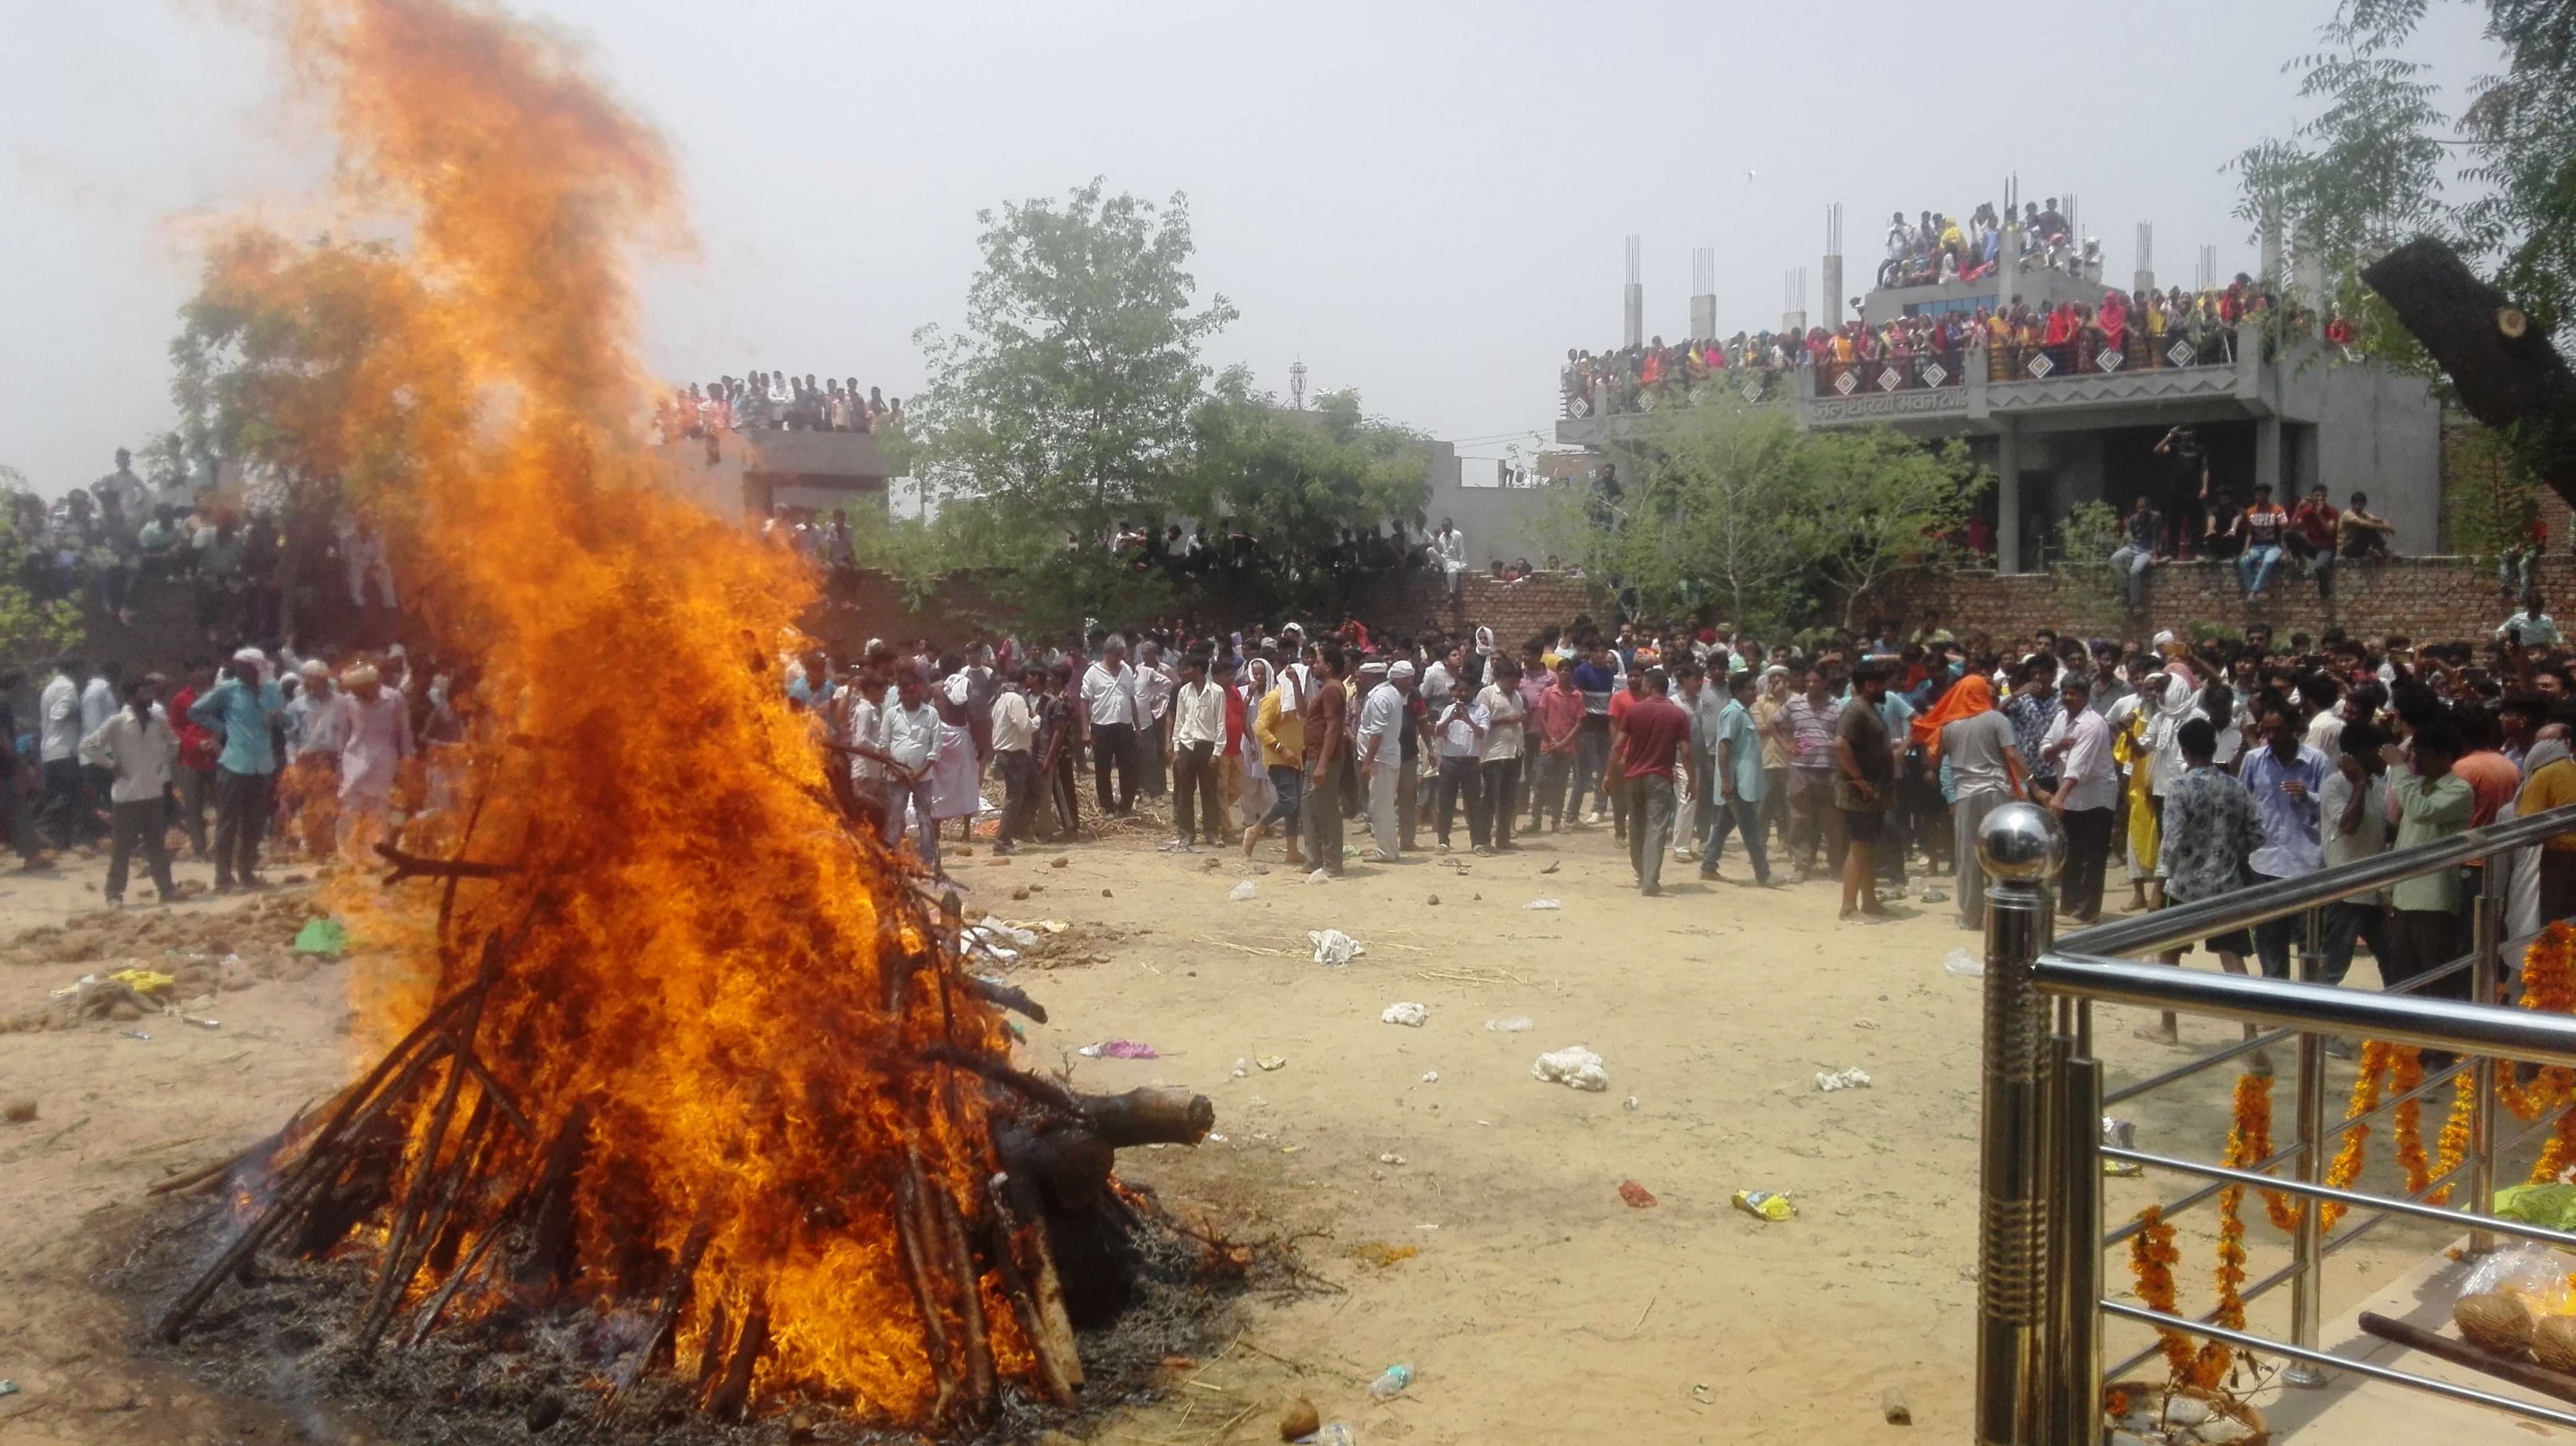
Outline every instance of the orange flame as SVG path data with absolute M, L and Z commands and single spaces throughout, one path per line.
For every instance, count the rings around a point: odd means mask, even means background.
M 511 878 L 463 884 L 443 943 L 435 924 L 443 884 L 411 883 L 375 905 L 367 934 L 402 946 L 358 985 L 379 1043 L 473 979 L 479 938 L 516 938 L 474 1037 L 476 1050 L 532 1117 L 527 1139 L 495 1128 L 498 1183 L 516 1180 L 582 1100 L 593 1107 L 578 1185 L 578 1295 L 631 1305 L 703 1217 L 714 1227 L 679 1336 L 687 1360 L 720 1305 L 735 1323 L 764 1302 L 773 1332 L 758 1384 L 821 1390 L 889 1421 L 922 1420 L 937 1393 L 917 1296 L 903 1268 L 895 1187 L 909 1148 L 970 1218 L 992 1164 L 980 1093 L 916 1058 L 934 1040 L 998 1055 L 1007 1048 L 994 1014 L 904 970 L 926 924 L 894 864 L 841 827 L 808 734 L 786 706 L 767 659 L 814 598 L 795 564 L 659 486 L 636 428 L 647 392 L 633 349 L 629 246 L 676 229 L 677 189 L 660 139 L 607 99 L 560 42 L 462 0 L 282 0 L 291 52 L 334 116 L 343 196 L 396 220 L 407 239 L 360 272 L 373 332 L 342 452 L 377 460 L 358 502 L 391 524 L 407 557 L 405 585 L 447 656 L 474 659 L 473 740 L 442 766 L 461 779 L 472 828 L 443 819 L 473 858 L 520 863 Z M 1032 1352 L 1007 1310 L 991 1314 L 996 1356 L 1024 1373 Z M 277 272 L 274 241 L 239 248 L 249 288 Z M 469 1237 L 490 1227 L 502 1188 L 459 1205 Z M 412 1122 L 420 1154 L 428 1108 Z

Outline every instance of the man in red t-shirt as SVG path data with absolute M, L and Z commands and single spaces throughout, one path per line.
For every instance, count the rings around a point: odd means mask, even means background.
M 2286 537 L 2289 554 L 2305 561 L 2311 576 L 2316 580 L 2321 598 L 2331 600 L 2332 570 L 2336 558 L 2340 512 L 2331 506 L 2325 485 L 2317 484 L 2310 489 L 2307 497 L 2291 515 Z
M 187 660 L 184 686 L 171 698 L 168 710 L 180 748 L 173 776 L 177 795 L 177 818 L 189 841 L 192 857 L 202 860 L 207 854 L 206 810 L 212 791 L 220 743 L 213 731 L 191 719 L 188 709 L 213 684 L 213 664 L 200 656 Z
M 1690 729 L 1689 714 L 1667 697 L 1669 679 L 1659 666 L 1642 673 L 1640 693 L 1623 712 L 1619 769 L 1629 796 L 1629 841 L 1632 864 L 1641 893 L 1650 897 L 1660 894 L 1660 868 L 1670 847 L 1676 813 L 1676 759 L 1686 758 Z

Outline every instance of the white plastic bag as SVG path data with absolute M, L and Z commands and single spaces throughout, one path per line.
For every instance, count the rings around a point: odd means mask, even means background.
M 1419 1002 L 1403 1001 L 1388 1006 L 1381 1014 L 1381 1022 L 1420 1029 L 1427 1021 L 1427 1006 Z
M 1247 879 L 1238 883 L 1229 893 L 1229 898 L 1233 901 L 1249 901 L 1256 897 L 1257 891 L 1253 880 Z
M 1973 956 L 1965 948 L 1953 948 L 1943 962 L 1944 971 L 1955 976 L 1976 978 L 1984 976 L 1985 968 L 1983 961 Z
M 1575 1089 L 1591 1092 L 1607 1092 L 1608 1082 L 1601 1057 L 1580 1044 L 1541 1054 L 1532 1067 L 1533 1077 L 1544 1082 L 1561 1083 Z
M 1319 965 L 1336 966 L 1347 965 L 1353 959 L 1365 953 L 1365 946 L 1355 939 L 1339 930 L 1330 928 L 1308 933 L 1314 952 L 1314 962 Z

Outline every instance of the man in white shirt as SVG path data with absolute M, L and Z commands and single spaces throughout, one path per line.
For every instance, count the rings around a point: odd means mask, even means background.
M 2099 915 L 2118 791 L 2118 775 L 2112 755 L 2110 727 L 2104 717 L 2092 708 L 2090 676 L 2069 672 L 2060 680 L 2061 711 L 2048 727 L 2041 754 L 2054 768 L 2059 781 L 2047 804 L 2064 826 L 2068 841 L 2068 858 L 2057 910 L 2079 924 L 2091 924 Z
M 993 852 L 1005 857 L 1015 852 L 1015 840 L 1033 839 L 1036 722 L 1029 698 L 1043 689 L 1047 670 L 1033 661 L 1023 669 L 1019 685 L 1005 687 L 995 697 L 991 711 L 991 761 L 1004 786 L 1003 812 Z
M 58 662 L 55 674 L 41 689 L 38 712 L 44 796 L 40 817 L 58 848 L 88 843 L 96 833 L 95 809 L 89 799 L 78 749 L 86 733 L 80 686 L 75 680 L 83 667 L 78 659 L 66 656 Z
M 2386 784 L 2385 736 L 2376 723 L 2356 719 L 2342 730 L 2335 770 L 2324 778 L 2318 793 L 2321 863 L 2328 868 L 2369 859 L 2389 850 L 2391 833 Z M 2350 969 L 2356 939 L 2369 946 L 2375 961 L 2393 958 L 2387 890 L 2383 890 L 2326 906 L 2322 920 L 2323 982 L 2339 986 Z M 2346 1058 L 2350 1048 L 2330 1037 L 2329 1052 Z
M 1445 575 L 1449 590 L 1454 594 L 1459 591 L 1467 564 L 1464 538 L 1448 517 L 1444 517 L 1432 540 L 1431 547 L 1435 558 Z
M 887 780 L 881 745 L 882 719 L 886 680 L 876 668 L 861 669 L 850 686 L 845 722 L 848 738 L 850 788 L 863 814 L 882 832 Z
M 139 678 L 124 687 L 125 704 L 80 740 L 79 756 L 110 779 L 112 853 L 104 893 L 109 905 L 122 905 L 131 858 L 138 844 L 144 852 L 162 903 L 176 899 L 167 849 L 164 793 L 170 784 L 178 750 L 176 735 L 155 704 L 151 682 Z
M 1128 665 L 1125 639 L 1112 635 L 1104 641 L 1102 657 L 1086 668 L 1081 685 L 1081 695 L 1092 741 L 1098 803 L 1105 816 L 1125 816 L 1131 812 L 1137 784 L 1138 681 L 1136 671 Z M 1110 785 L 1113 763 L 1117 774 L 1118 792 L 1114 802 Z
M 1487 805 L 1481 794 L 1481 758 L 1484 741 L 1491 726 L 1491 714 L 1464 688 L 1454 691 L 1434 712 L 1432 730 L 1437 752 L 1437 853 L 1451 853 L 1453 823 L 1458 804 L 1463 797 L 1468 815 L 1471 841 L 1477 854 L 1489 854 Z
M 1211 847 L 1224 842 L 1222 786 L 1218 776 L 1218 760 L 1225 756 L 1227 687 L 1209 678 L 1209 660 L 1195 652 L 1180 662 L 1181 681 L 1171 707 L 1168 759 L 1173 769 L 1175 849 L 1193 849 L 1200 835 L 1194 831 L 1193 803 L 1204 821 L 1204 838 Z
M 1409 698 L 1415 686 L 1416 671 L 1409 661 L 1398 661 L 1389 668 L 1386 679 L 1367 693 L 1360 710 L 1356 733 L 1356 758 L 1364 788 L 1372 837 L 1372 861 L 1395 862 L 1401 857 L 1397 794 L 1402 782 L 1401 751 Z
M 1166 796 L 1171 727 L 1170 710 L 1179 675 L 1164 659 L 1161 645 L 1148 641 L 1139 644 L 1136 651 L 1135 685 L 1137 706 L 1137 750 L 1141 765 L 1137 792 L 1147 798 L 1159 799 Z
M 903 838 L 906 804 L 911 805 L 918 826 L 917 847 L 923 863 L 937 876 L 940 872 L 932 774 L 939 757 L 939 715 L 928 699 L 927 686 L 918 670 L 906 669 L 898 679 L 898 697 L 884 709 L 879 736 L 888 774 L 884 839 L 890 848 Z
M 85 739 L 117 714 L 124 677 L 121 664 L 110 662 L 94 666 L 80 692 L 78 734 Z M 93 823 L 100 808 L 110 801 L 111 775 L 108 769 L 84 762 L 82 766 L 84 787 L 83 818 Z
M 1491 680 L 1477 695 L 1476 702 L 1486 713 L 1488 725 L 1480 755 L 1482 792 L 1490 833 L 1475 839 L 1480 852 L 1512 850 L 1512 825 L 1519 798 L 1520 771 L 1525 750 L 1527 709 L 1519 688 L 1523 670 L 1516 660 L 1496 654 L 1490 669 Z
M 382 833 L 399 764 L 417 752 L 407 704 L 398 693 L 384 688 L 378 668 L 362 661 L 343 673 L 344 690 L 334 695 L 325 723 L 339 760 L 339 801 L 335 845 L 344 859 L 363 859 Z

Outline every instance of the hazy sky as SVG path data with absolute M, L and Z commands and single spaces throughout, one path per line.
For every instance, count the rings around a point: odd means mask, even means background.
M 1717 247 L 1721 330 L 1777 325 L 1784 267 L 1817 267 L 1825 205 L 1844 204 L 1852 291 L 1869 272 L 1890 210 L 1968 212 L 2017 171 L 2028 199 L 2073 190 L 2120 279 L 2131 272 L 2135 222 L 2153 221 L 2160 278 L 2189 281 L 2199 244 L 2215 243 L 2222 275 L 2253 265 L 2224 162 L 2297 116 L 2282 60 L 2307 48 L 2333 0 L 2102 0 L 2001 12 L 1910 3 L 1318 3 L 1287 7 L 1145 1 L 888 5 L 801 1 L 531 0 L 518 6 L 580 38 L 612 88 L 673 138 L 702 256 L 652 271 L 647 290 L 647 356 L 683 380 L 771 367 L 849 377 L 907 396 L 922 379 L 914 327 L 961 320 L 979 207 L 1065 190 L 1096 174 L 1147 198 L 1189 193 L 1201 289 L 1225 292 L 1242 317 L 1209 351 L 1280 391 L 1301 356 L 1316 387 L 1358 386 L 1369 408 L 1491 457 L 1510 435 L 1548 428 L 1564 348 L 1617 344 L 1624 234 L 1643 233 L 1648 331 L 1685 333 L 1692 247 Z M 171 420 L 165 348 L 193 272 L 194 222 L 255 204 L 289 208 L 321 157 L 307 117 L 285 104 L 265 35 L 224 18 L 233 0 L 0 0 L 10 50 L 0 122 L 0 248 L 9 344 L 0 350 L 0 455 L 49 494 L 92 477 Z M 2455 87 L 2491 65 L 2471 8 L 2451 5 L 2418 48 Z

